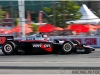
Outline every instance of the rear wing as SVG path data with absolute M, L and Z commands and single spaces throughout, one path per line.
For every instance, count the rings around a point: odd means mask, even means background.
M 0 45 L 6 44 L 4 43 L 8 41 L 13 41 L 14 40 L 13 36 L 0 36 Z

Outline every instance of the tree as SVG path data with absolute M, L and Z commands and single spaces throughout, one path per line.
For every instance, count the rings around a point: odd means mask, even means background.
M 80 18 L 81 17 L 81 13 L 79 12 L 78 11 L 80 7 L 80 6 L 75 3 L 77 2 L 71 1 L 61 1 L 57 2 L 53 2 L 53 5 L 52 6 L 48 8 L 49 7 L 44 7 L 44 11 L 49 14 L 50 23 L 51 23 L 56 26 L 65 27 L 66 25 L 66 23 L 64 22 L 71 20 L 76 20 Z
M 3 18 L 5 18 L 6 11 L 3 11 L 1 5 L 0 7 L 0 24 Z
M 19 21 L 17 17 L 14 19 L 14 21 L 15 19 L 14 24 L 16 27 L 19 23 Z
M 38 25 L 34 24 L 32 24 L 34 33 L 38 31 Z
M 19 23 L 18 12 L 17 10 L 14 10 L 14 24 L 16 27 Z
M 100 10 L 98 10 L 97 15 L 100 19 Z

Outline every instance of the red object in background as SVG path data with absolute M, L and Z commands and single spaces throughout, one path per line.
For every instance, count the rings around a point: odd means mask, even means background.
M 7 12 L 5 18 L 10 18 L 9 12 L 8 14 Z
M 55 27 L 55 30 L 65 30 L 63 28 L 59 27 Z
M 12 32 L 12 31 L 7 29 L 1 28 L 0 29 L 0 34 L 11 34 Z
M 54 30 L 56 28 L 52 25 L 50 24 L 47 24 L 43 25 L 42 26 L 40 25 L 38 29 L 39 32 L 50 32 Z
M 20 32 L 20 26 L 15 26 L 17 27 L 12 28 L 12 32 Z
M 4 31 L 4 34 L 11 34 L 13 32 L 11 30 L 8 30 Z
M 40 27 L 42 25 L 43 21 L 43 14 L 42 16 L 43 11 L 40 11 L 39 13 L 38 22 L 40 23 Z
M 77 32 L 78 33 L 82 32 L 83 33 L 88 33 L 89 32 L 89 28 L 82 24 L 72 24 L 71 26 L 70 24 L 70 29 Z
M 29 24 L 25 24 L 26 29 L 28 27 L 29 28 L 33 28 L 33 26 Z M 19 26 L 20 28 L 20 24 L 19 24 L 15 27 Z
M 30 24 L 25 24 L 25 28 L 32 28 L 34 27 Z
M 29 28 L 29 27 L 25 25 L 25 33 L 28 34 L 28 33 L 33 32 L 32 28 Z M 10 31 L 14 32 L 18 32 L 19 34 L 20 30 L 20 26 L 17 26 L 11 29 L 13 30 Z
M 31 15 L 29 10 L 27 13 L 27 24 L 31 24 Z
M 25 28 L 25 33 L 27 34 L 32 32 L 34 31 L 30 28 Z
M 86 24 L 84 25 L 90 29 L 88 30 L 96 30 L 98 27 L 98 25 L 94 26 L 96 25 Z

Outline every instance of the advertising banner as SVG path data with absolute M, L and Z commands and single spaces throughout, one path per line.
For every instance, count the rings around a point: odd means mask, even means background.
M 80 43 L 92 46 L 93 47 L 100 47 L 100 37 L 90 37 L 92 36 L 88 37 L 73 37 L 61 36 L 57 36 L 55 37 L 51 36 L 50 39 L 53 40 L 55 39 L 69 41 L 74 40 L 78 40 Z

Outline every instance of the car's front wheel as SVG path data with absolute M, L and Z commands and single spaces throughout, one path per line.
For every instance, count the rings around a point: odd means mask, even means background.
M 11 55 L 15 53 L 16 52 L 17 52 L 15 43 L 11 42 L 7 42 L 3 45 L 2 52 L 6 55 Z
M 62 53 L 65 54 L 69 54 L 73 52 L 75 47 L 73 43 L 70 41 L 63 43 L 62 46 Z

